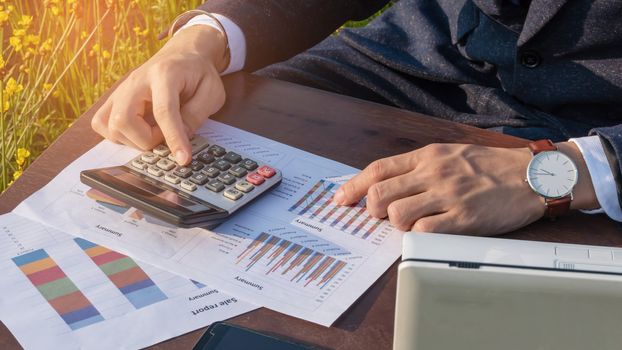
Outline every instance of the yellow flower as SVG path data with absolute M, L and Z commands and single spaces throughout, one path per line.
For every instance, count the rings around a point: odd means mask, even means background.
M 49 52 L 52 50 L 52 40 L 50 37 L 43 42 L 39 48 L 39 53 L 42 54 Z
M 16 51 L 21 51 L 22 47 L 22 42 L 20 38 L 16 36 L 11 36 L 9 39 L 9 43 L 15 50 Z
M 18 25 L 23 27 L 26 28 L 31 24 L 33 17 L 31 16 L 26 15 L 22 15 L 20 20 L 18 21 Z
M 136 25 L 133 29 L 134 33 L 138 36 L 147 36 L 149 32 L 149 30 L 150 29 L 146 28 L 143 30 L 141 30 L 141 28 L 137 26 Z
M 39 45 L 40 41 L 40 37 L 38 35 L 28 34 L 24 39 L 24 45 L 28 45 L 31 44 L 34 46 L 35 46 Z
M 80 38 L 82 40 L 88 37 L 88 33 L 85 31 L 81 31 Z
M 110 52 L 107 50 L 103 50 L 102 53 L 102 57 L 105 59 L 109 59 L 111 56 Z
M 43 89 L 44 91 L 48 91 L 52 88 L 53 84 L 49 83 L 44 83 L 43 85 Z
M 16 93 L 20 93 L 23 89 L 23 85 L 22 84 L 18 84 L 14 78 L 10 77 L 5 86 L 4 93 L 9 97 L 10 97 Z
M 19 166 L 21 168 L 24 164 L 27 158 L 29 158 L 31 154 L 30 151 L 24 148 L 18 148 L 16 156 L 16 162 Z
M 5 100 L 3 104 L 3 112 L 7 112 L 9 110 L 10 106 L 10 102 L 7 100 Z
M 93 45 L 89 53 L 89 56 L 95 56 L 99 54 L 101 49 L 99 43 L 97 43 Z
M 13 35 L 18 37 L 22 37 L 26 35 L 26 33 L 25 29 L 14 29 L 13 31 Z
M 55 16 L 57 16 L 60 12 L 60 10 L 58 6 L 52 6 L 51 9 L 52 14 Z
M 17 170 L 13 173 L 13 181 L 15 181 L 22 175 L 23 171 L 24 170 L 19 169 Z
M 0 24 L 2 24 L 8 21 L 9 16 L 9 12 L 7 11 L 2 11 L 4 10 L 0 11 Z

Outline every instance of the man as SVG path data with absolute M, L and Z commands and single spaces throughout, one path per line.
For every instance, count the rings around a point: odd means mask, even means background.
M 507 149 L 453 144 L 435 145 L 373 162 L 334 196 L 336 204 L 354 203 L 367 194 L 368 212 L 377 217 L 385 217 L 402 230 L 476 234 L 498 234 L 520 228 L 546 215 L 554 218 L 570 209 L 604 212 L 615 220 L 622 221 L 615 179 L 620 179 L 622 149 L 622 2 L 577 0 L 400 0 L 366 27 L 332 33 L 346 21 L 366 18 L 386 5 L 388 0 L 210 0 L 199 8 L 208 14 L 198 14 L 182 27 L 175 25 L 176 36 L 118 87 L 93 118 L 93 128 L 108 139 L 146 150 L 165 139 L 182 165 L 190 160 L 188 139 L 207 117 L 221 108 L 226 96 L 219 75 L 242 69 L 265 76 L 287 80 L 535 140 L 550 139 L 558 144 L 542 141 L 531 145 L 531 149 Z M 560 150 L 550 156 L 568 157 L 576 164 L 564 178 L 544 165 L 544 159 L 532 162 L 529 184 L 524 181 L 526 170 L 535 153 Z M 156 124 L 144 119 L 152 107 Z

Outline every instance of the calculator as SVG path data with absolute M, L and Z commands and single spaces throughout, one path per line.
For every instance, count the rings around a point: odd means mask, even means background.
M 185 166 L 179 166 L 175 161 L 174 156 L 166 145 L 162 144 L 150 151 L 144 152 L 122 166 L 86 170 L 81 172 L 80 178 L 83 183 L 144 212 L 149 215 L 180 227 L 198 227 L 213 228 L 237 211 L 280 183 L 282 178 L 281 171 L 250 156 L 234 152 L 212 142 L 207 138 L 196 136 L 191 140 L 192 152 L 192 162 Z

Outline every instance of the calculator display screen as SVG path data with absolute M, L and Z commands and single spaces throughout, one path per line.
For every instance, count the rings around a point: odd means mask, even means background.
M 115 188 L 117 192 L 121 192 L 129 199 L 150 203 L 167 212 L 173 213 L 183 216 L 199 212 L 206 214 L 212 212 L 219 212 L 216 209 L 183 197 L 175 192 L 151 183 L 147 180 L 131 172 L 124 166 L 99 169 L 84 172 L 90 173 L 90 177 L 96 178 L 98 182 L 104 184 L 108 187 Z
M 171 191 L 158 187 L 147 182 L 128 172 L 122 172 L 117 168 L 113 168 L 111 169 L 106 169 L 109 174 L 116 177 L 126 183 L 130 184 L 155 196 L 158 197 L 178 206 L 189 208 L 196 205 L 197 203 L 188 200 Z

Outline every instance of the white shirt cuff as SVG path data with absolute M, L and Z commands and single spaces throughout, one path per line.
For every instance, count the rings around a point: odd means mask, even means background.
M 573 138 L 568 141 L 574 142 L 582 153 L 592 180 L 598 202 L 601 206 L 601 209 L 587 211 L 583 211 L 589 214 L 601 213 L 605 213 L 611 218 L 617 221 L 622 221 L 622 210 L 618 199 L 617 188 L 607 157 L 599 136 L 587 136 L 589 137 Z
M 246 46 L 245 37 L 240 27 L 232 21 L 226 17 L 218 14 L 212 14 L 220 23 L 224 27 L 225 33 L 222 33 L 228 37 L 230 56 L 229 66 L 220 75 L 224 75 L 240 71 L 244 67 L 246 55 Z M 196 25 L 208 25 L 222 32 L 222 31 L 214 19 L 209 16 L 202 14 L 192 18 L 185 24 L 177 30 L 175 34 L 184 29 Z

